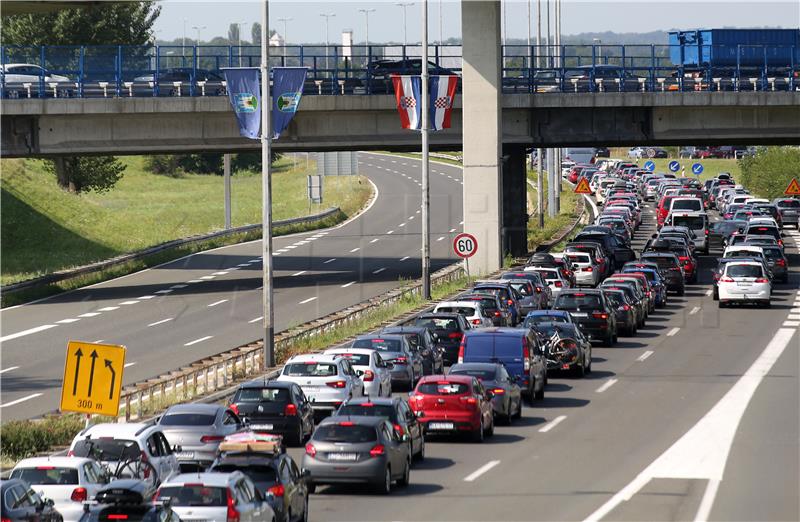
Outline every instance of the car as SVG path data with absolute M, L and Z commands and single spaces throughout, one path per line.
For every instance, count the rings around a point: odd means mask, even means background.
M 480 302 L 484 309 L 485 313 L 489 315 L 493 326 L 506 326 L 510 324 L 511 320 L 511 311 L 506 302 L 501 302 L 500 296 L 490 293 L 480 293 L 464 292 L 454 298 L 460 301 L 473 301 Z
M 518 312 L 520 315 L 520 320 L 530 311 L 538 309 L 542 306 L 541 291 L 541 287 L 537 287 L 533 282 L 525 278 L 511 278 L 507 279 L 511 286 L 517 293 Z M 529 273 L 530 277 L 535 277 L 539 274 Z M 492 324 L 487 326 L 493 326 Z
M 0 491 L 2 519 L 5 522 L 19 521 L 30 522 L 62 522 L 63 518 L 59 512 L 54 506 L 53 500 L 43 498 L 33 490 L 27 482 L 19 479 L 0 480 Z
M 394 89 L 391 77 L 395 75 L 420 75 L 422 67 L 422 59 L 409 57 L 401 59 L 385 59 L 371 60 L 368 65 L 365 79 L 355 85 L 355 89 L 370 94 L 394 94 Z M 428 61 L 428 75 L 458 75 L 455 71 L 440 66 L 433 61 Z
M 562 290 L 571 286 L 571 284 L 564 276 L 559 268 L 551 267 L 526 266 L 523 270 L 537 273 L 548 286 L 552 297 L 555 298 Z
M 602 288 L 603 292 L 613 309 L 616 316 L 619 331 L 625 335 L 631 336 L 635 336 L 638 328 L 638 319 L 635 307 L 629 300 L 625 292 L 621 289 L 617 289 L 613 288 Z
M 708 240 L 708 246 L 709 250 L 724 250 L 725 247 L 730 237 L 734 234 L 738 233 L 740 229 L 743 231 L 746 225 L 746 221 L 725 220 L 712 223 L 709 229 Z
M 732 303 L 755 303 L 769 308 L 772 288 L 770 279 L 764 271 L 763 264 L 755 261 L 740 261 L 726 263 L 723 273 L 718 282 L 719 307 L 723 308 Z
M 518 383 L 521 387 L 523 396 L 530 402 L 543 399 L 547 382 L 546 363 L 545 355 L 536 335 L 529 330 L 524 328 L 494 327 L 469 332 L 464 336 L 459 351 L 458 363 L 481 362 L 503 363 L 510 374 L 516 378 Z
M 659 308 L 663 308 L 667 305 L 668 297 L 667 288 L 662 275 L 657 266 L 648 266 L 642 263 L 635 262 L 626 264 L 621 271 L 622 274 L 641 274 L 645 276 L 650 284 L 655 300 L 655 307 Z
M 780 231 L 779 227 L 773 222 L 769 222 L 758 220 L 751 220 L 746 227 L 744 231 L 744 236 L 761 235 L 767 235 L 773 237 L 780 246 L 783 247 L 783 235 Z
M 674 291 L 680 296 L 685 295 L 685 281 L 683 269 L 680 261 L 675 254 L 667 252 L 645 252 L 640 257 L 640 261 L 651 261 L 658 264 L 659 268 L 664 275 L 668 291 Z
M 93 458 L 112 471 L 114 475 L 120 478 L 137 478 L 145 480 L 153 487 L 179 473 L 180 468 L 175 451 L 165 436 L 162 427 L 151 423 L 98 423 L 82 430 L 74 437 L 68 452 L 68 456 Z
M 538 268 L 554 268 L 558 270 L 561 276 L 560 278 L 570 287 L 575 286 L 576 282 L 574 273 L 568 260 L 556 258 L 551 254 L 544 252 L 537 252 L 530 257 L 527 261 L 523 271 L 529 271 Z M 552 286 L 551 282 L 547 281 L 548 285 Z
M 759 246 L 747 245 L 737 245 L 733 246 L 730 246 L 725 249 L 722 258 L 739 258 L 744 257 L 760 259 L 766 266 L 767 262 L 763 248 Z
M 0 75 L 7 96 L 17 98 L 28 97 L 29 87 L 32 96 L 44 97 L 51 83 L 64 83 L 74 87 L 74 83 L 66 76 L 55 74 L 38 65 L 26 63 L 8 63 L 0 66 Z M 57 87 L 59 97 L 69 97 L 72 93 L 72 89 L 61 89 Z M 40 92 L 40 81 L 44 82 L 45 92 Z
M 170 503 L 154 497 L 155 489 L 142 481 L 131 479 L 120 479 L 110 483 L 99 490 L 91 503 L 86 504 L 79 522 L 109 522 L 113 520 L 119 521 L 142 522 L 181 522 L 181 518 L 170 508 Z
M 181 447 L 175 453 L 181 471 L 202 471 L 214 460 L 219 443 L 224 437 L 241 429 L 242 423 L 236 413 L 225 406 L 214 404 L 193 403 L 172 405 L 158 418 L 157 422 L 171 447 Z
M 308 473 L 300 470 L 293 458 L 288 454 L 280 441 L 274 438 L 255 433 L 244 432 L 227 438 L 221 445 L 222 450 L 208 471 L 215 473 L 230 473 L 238 471 L 250 478 L 256 487 L 264 496 L 275 514 L 276 522 L 299 522 L 308 520 L 309 495 L 307 485 Z
M 519 295 L 509 280 L 491 280 L 489 281 L 477 281 L 471 291 L 477 293 L 488 293 L 496 295 L 499 297 L 501 304 L 506 303 L 511 313 L 511 322 L 510 326 L 514 326 L 521 320 L 520 313 Z
M 681 226 L 685 227 L 692 231 L 695 236 L 693 240 L 696 249 L 703 252 L 705 254 L 709 254 L 709 229 L 708 231 L 709 222 L 707 214 L 703 211 L 694 212 L 672 211 L 665 221 L 665 227 Z
M 511 271 L 502 273 L 500 278 L 510 280 L 512 285 L 516 285 L 517 280 L 521 279 L 529 281 L 533 285 L 534 294 L 530 300 L 534 304 L 524 313 L 526 314 L 533 310 L 539 310 L 548 308 L 551 300 L 552 294 L 549 286 L 538 273 L 529 271 Z M 495 323 L 494 326 L 503 326 Z M 523 303 L 523 310 L 525 307 L 525 303 Z M 520 290 L 515 286 L 518 291 Z
M 739 258 L 730 257 L 732 258 L 718 258 L 717 266 L 712 271 L 712 294 L 714 302 L 719 300 L 719 292 L 718 283 L 725 270 L 725 265 L 732 262 L 749 261 L 753 261 L 761 263 L 761 260 L 754 258 L 745 257 Z
M 409 398 L 409 405 L 422 424 L 426 435 L 446 435 L 469 434 L 474 442 L 483 442 L 487 436 L 492 436 L 494 432 L 494 418 L 492 402 L 493 393 L 485 388 L 476 377 L 466 375 L 426 376 L 419 383 Z
M 379 352 L 375 350 L 362 348 L 334 348 L 323 351 L 323 354 L 346 358 L 350 360 L 352 366 L 363 383 L 365 396 L 376 397 L 387 397 L 391 395 L 392 386 L 391 379 L 391 370 L 394 364 L 385 362 Z
M 330 355 L 316 354 L 300 354 L 292 357 L 286 362 L 276 381 L 296 383 L 310 402 L 315 418 L 321 417 L 334 411 L 346 400 L 355 396 L 362 396 L 364 391 L 363 383 L 356 373 L 348 359 Z
M 463 363 L 452 366 L 448 373 L 448 378 L 457 375 L 465 375 L 477 378 L 486 389 L 491 391 L 492 395 L 491 401 L 495 418 L 504 424 L 510 425 L 513 420 L 522 416 L 522 398 L 521 389 L 517 383 L 518 379 L 510 375 L 503 364 L 497 363 Z
M 423 373 L 423 364 L 421 355 L 413 349 L 405 334 L 389 334 L 379 333 L 361 336 L 352 342 L 351 348 L 371 349 L 379 352 L 383 360 L 392 365 L 389 369 L 391 374 L 392 390 L 411 390 Z
M 777 207 L 782 219 L 782 223 L 783 227 L 787 227 L 793 225 L 800 231 L 800 199 L 783 197 L 774 199 L 772 203 Z
M 320 423 L 311 439 L 306 445 L 302 461 L 302 468 L 309 471 L 308 486 L 310 493 L 314 493 L 318 485 L 325 484 L 359 483 L 371 485 L 381 494 L 389 494 L 395 481 L 399 487 L 406 487 L 410 481 L 411 458 L 407 434 L 401 436 L 384 417 L 347 416 L 326 418 Z M 428 379 L 442 379 L 442 376 L 426 376 L 421 379 L 420 383 Z
M 458 313 L 464 316 L 470 324 L 472 328 L 477 328 L 493 326 L 493 322 L 491 317 L 492 313 L 485 310 L 479 301 L 444 301 L 435 305 L 432 313 Z
M 10 478 L 23 481 L 29 485 L 43 497 L 53 501 L 54 506 L 65 522 L 77 522 L 83 514 L 83 507 L 84 503 L 95 496 L 98 490 L 108 483 L 110 478 L 105 470 L 94 460 L 87 458 L 65 457 L 34 457 L 20 460 L 11 471 Z
M 281 435 L 288 445 L 300 446 L 313 431 L 314 421 L 314 410 L 302 388 L 297 382 L 293 382 L 261 378 L 241 384 L 236 391 L 230 403 L 231 410 L 238 414 L 251 430 Z
M 581 378 L 592 371 L 592 346 L 590 341 L 583 333 L 577 324 L 560 322 L 540 322 L 533 326 L 534 331 L 539 335 L 543 342 L 547 359 L 547 365 L 548 371 L 570 372 L 573 376 Z
M 275 514 L 264 496 L 249 477 L 240 471 L 227 473 L 218 472 L 204 473 L 181 474 L 162 484 L 157 493 L 157 499 L 169 499 L 170 508 L 182 520 L 221 520 L 247 522 L 275 522 Z
M 209 95 L 225 95 L 225 78 L 216 72 L 200 68 L 184 67 L 174 67 L 158 70 L 157 81 L 153 81 L 157 74 L 151 73 L 133 78 L 131 89 L 138 94 L 147 94 L 142 90 L 152 92 L 154 85 L 159 89 L 158 93 L 162 95 L 177 96 L 189 94 L 193 82 L 198 92 L 204 92 Z
M 573 320 L 592 341 L 600 341 L 607 346 L 613 346 L 617 341 L 617 328 L 616 317 L 610 304 L 601 290 L 591 289 L 583 289 L 579 290 L 567 290 L 558 296 L 553 306 L 554 310 L 565 310 L 569 312 Z
M 633 281 L 615 278 L 613 280 L 610 278 L 600 285 L 600 290 L 619 290 L 624 293 L 628 303 L 632 306 L 634 313 L 637 327 L 642 327 L 645 325 L 647 316 L 647 301 L 641 291 L 641 288 Z
M 440 374 L 444 374 L 444 363 L 442 354 L 443 350 L 437 345 L 438 336 L 429 328 L 414 326 L 392 326 L 381 330 L 381 335 L 386 334 L 400 334 L 406 337 L 413 350 L 417 352 L 422 359 L 423 375 Z
M 789 282 L 788 260 L 784 253 L 783 249 L 777 246 L 761 246 L 768 265 L 769 270 L 772 272 L 773 278 L 780 281 L 785 284 Z
M 463 315 L 451 313 L 441 313 L 437 314 L 425 313 L 417 316 L 413 325 L 429 328 L 437 335 L 437 343 L 443 350 L 442 354 L 445 365 L 451 365 L 455 363 L 458 357 L 459 345 L 464 334 L 471 329 Z
M 536 324 L 541 323 L 557 322 L 558 323 L 567 323 L 572 324 L 573 322 L 571 315 L 567 311 L 555 310 L 543 310 L 539 311 L 530 312 L 526 317 L 522 326 L 525 328 L 533 328 Z
M 397 396 L 386 398 L 359 398 L 348 401 L 337 410 L 336 415 L 341 417 L 348 416 L 375 416 L 382 417 L 389 421 L 400 436 L 408 434 L 409 451 L 414 459 L 423 460 L 425 456 L 425 443 L 423 430 L 416 416 L 411 410 L 406 400 Z
M 627 246 L 609 230 L 608 234 L 593 232 L 586 233 L 582 232 L 578 234 L 573 238 L 572 243 L 581 243 L 594 242 L 599 243 L 603 246 L 604 250 L 610 254 L 611 258 L 611 265 L 616 269 L 620 268 L 625 262 L 631 261 L 636 259 L 636 254 L 631 248 Z
M 568 252 L 564 254 L 575 267 L 576 280 L 577 286 L 584 286 L 595 287 L 600 281 L 600 270 L 597 262 L 593 259 L 589 253 L 583 252 Z

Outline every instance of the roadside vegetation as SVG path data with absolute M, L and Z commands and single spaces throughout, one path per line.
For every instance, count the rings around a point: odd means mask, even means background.
M 528 223 L 528 252 L 535 252 L 538 246 L 550 239 L 567 226 L 577 217 L 577 204 L 579 196 L 573 192 L 573 187 L 566 182 L 562 182 L 562 190 L 560 194 L 560 212 L 554 217 L 549 216 L 547 210 L 547 194 L 548 184 L 547 175 L 545 170 L 543 183 L 544 191 L 544 209 L 544 227 L 540 229 L 537 214 L 531 214 Z M 537 170 L 528 170 L 528 179 L 536 186 L 538 177 Z M 537 191 L 528 184 L 528 191 L 535 208 L 537 199 Z

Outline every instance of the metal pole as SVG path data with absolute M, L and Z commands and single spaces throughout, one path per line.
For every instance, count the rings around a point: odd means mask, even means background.
M 443 45 L 443 27 L 442 8 L 442 4 L 443 0 L 439 0 L 438 6 L 439 30 L 439 46 Z
M 274 341 L 273 277 L 272 252 L 272 216 L 271 173 L 271 116 L 268 37 L 269 33 L 269 0 L 263 0 L 261 22 L 263 34 L 261 40 L 261 109 L 262 181 L 262 226 L 263 284 L 262 301 L 264 312 L 264 359 L 265 369 L 275 365 Z
M 546 0 L 546 28 L 547 34 L 546 43 L 547 47 L 548 67 L 552 67 L 552 63 L 550 59 L 552 56 L 552 40 L 550 18 L 550 0 Z
M 538 157 L 537 166 L 537 209 L 539 229 L 544 227 L 544 194 L 543 171 L 543 157 L 544 149 L 538 147 L 537 152 Z
M 183 18 L 183 32 L 181 48 L 181 67 L 183 64 L 183 59 L 185 47 L 186 35 L 186 24 L 188 19 L 187 18 Z
M 541 17 L 542 13 L 541 4 L 541 0 L 537 0 L 537 61 L 537 68 L 542 68 L 542 62 L 541 56 L 542 52 L 541 49 L 542 41 L 542 22 Z
M 501 62 L 502 76 L 506 78 L 506 63 L 505 58 L 506 54 L 507 32 L 507 21 L 506 12 L 507 0 L 501 0 L 502 17 L 503 17 L 502 23 L 502 39 L 501 58 Z
M 407 33 L 407 15 L 406 8 L 415 4 L 412 2 L 398 2 L 394 5 L 400 6 L 403 10 L 403 40 L 404 46 L 408 46 Z
M 371 8 L 367 9 L 359 9 L 358 11 L 365 14 L 366 28 L 365 26 L 366 31 L 365 36 L 365 43 L 367 47 L 367 52 L 369 52 L 369 14 L 375 11 L 375 8 Z
M 428 74 L 428 0 L 422 0 L 422 36 L 421 40 L 422 46 L 421 89 L 421 131 L 422 153 L 422 288 L 423 298 L 427 300 L 431 299 L 430 264 L 430 205 L 429 172 L 429 154 L 428 131 L 429 123 Z
M 283 56 L 284 60 L 284 65 L 286 65 L 285 61 L 286 57 L 286 48 L 288 44 L 288 33 L 287 22 L 293 20 L 292 16 L 287 18 L 281 18 L 276 20 L 283 23 L 284 33 L 283 38 L 284 36 Z
M 223 155 L 224 165 L 224 203 L 225 229 L 231 229 L 231 154 L 227 153 Z
M 549 206 L 549 217 L 555 217 L 558 213 L 558 207 L 557 182 L 555 174 L 555 149 L 548 149 L 548 191 L 551 197 L 551 203 Z
M 532 64 L 530 63 L 531 55 L 531 0 L 527 0 L 527 37 L 526 41 L 527 47 L 527 53 L 528 59 L 527 68 L 530 69 L 532 68 Z
M 320 13 L 320 17 L 321 16 L 325 18 L 325 66 L 326 72 L 328 72 L 329 66 L 329 17 L 336 17 L 335 13 Z

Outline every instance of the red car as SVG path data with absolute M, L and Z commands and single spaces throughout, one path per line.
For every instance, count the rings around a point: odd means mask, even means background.
M 494 430 L 492 398 L 494 393 L 485 389 L 477 378 L 466 375 L 453 375 L 445 377 L 438 375 L 430 375 L 422 378 L 409 398 L 409 405 L 418 418 L 426 434 L 450 434 L 469 433 L 474 441 L 482 442 L 485 436 L 491 436 Z
M 674 195 L 671 195 L 669 196 L 663 196 L 660 201 L 657 207 L 657 225 L 659 228 L 663 226 L 664 222 L 668 216 L 671 205 L 671 200 L 678 196 Z

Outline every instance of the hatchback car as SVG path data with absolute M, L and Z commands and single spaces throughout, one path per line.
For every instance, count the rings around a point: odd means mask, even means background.
M 215 458 L 219 442 L 223 440 L 225 436 L 237 431 L 242 427 L 242 423 L 238 416 L 229 408 L 216 404 L 178 404 L 170 407 L 164 414 L 160 416 L 157 423 L 162 427 L 163 433 L 172 447 L 179 447 L 175 454 L 182 471 L 203 471 Z
M 613 346 L 617 340 L 617 326 L 615 314 L 601 290 L 585 289 L 587 290 L 571 290 L 564 292 L 556 299 L 553 308 L 557 310 L 565 310 L 569 312 L 574 321 L 591 340 L 601 341 L 607 346 Z
M 783 227 L 794 226 L 800 230 L 800 199 L 787 197 L 774 199 L 772 204 L 776 205 L 781 215 Z
M 444 301 L 437 304 L 434 308 L 433 313 L 458 313 L 464 316 L 470 324 L 472 328 L 477 328 L 493 326 L 493 322 L 491 317 L 491 313 L 484 310 L 480 302 L 476 301 Z
M 364 395 L 374 397 L 388 397 L 391 393 L 392 386 L 391 379 L 391 370 L 394 364 L 385 362 L 380 353 L 374 350 L 361 348 L 334 348 L 323 351 L 324 355 L 331 355 L 337 357 L 344 357 L 350 360 L 352 366 L 364 384 Z
M 400 334 L 406 337 L 411 347 L 421 358 L 423 370 L 423 375 L 440 374 L 444 373 L 443 349 L 437 343 L 438 339 L 438 335 L 430 328 L 418 326 L 392 326 L 381 329 L 380 334 Z
M 312 406 L 299 384 L 285 381 L 262 379 L 258 379 L 240 385 L 232 398 L 230 408 L 239 415 L 241 419 L 246 420 L 251 430 L 281 435 L 287 444 L 299 446 L 313 432 L 314 412 Z
M 443 376 L 427 376 L 420 381 L 409 399 L 409 404 L 422 423 L 426 434 L 454 435 L 463 433 L 470 434 L 473 441 L 482 442 L 486 436 L 491 436 L 494 432 L 494 421 L 492 401 L 493 393 L 486 390 L 477 378 L 465 375 Z
M 505 367 L 499 363 L 464 363 L 455 365 L 448 371 L 448 376 L 465 375 L 476 377 L 487 390 L 491 391 L 492 397 L 491 401 L 496 421 L 510 425 L 513 419 L 522 417 L 522 398 L 521 389 L 517 383 L 518 378 L 509 374 Z
M 541 322 L 534 325 L 534 330 L 542 339 L 546 354 L 548 371 L 563 371 L 568 372 L 577 377 L 583 377 L 592 370 L 592 346 L 590 341 L 583 333 L 577 324 L 560 322 Z
M 152 495 L 156 491 L 142 481 L 129 479 L 121 479 L 114 481 L 100 489 L 95 496 L 92 503 L 85 505 L 84 512 L 79 522 L 109 522 L 114 520 L 132 522 L 181 522 L 181 520 L 171 508 L 168 502 L 156 499 Z
M 762 264 L 754 261 L 726 262 L 724 272 L 718 282 L 719 308 L 725 307 L 732 303 L 754 303 L 769 308 L 772 288 L 771 282 L 764 270 Z
M 362 396 L 364 391 L 363 383 L 356 373 L 348 359 L 328 355 L 314 354 L 295 355 L 286 362 L 277 380 L 283 382 L 291 382 L 297 384 L 308 399 L 316 417 L 331 413 L 337 409 L 343 402 L 352 397 Z
M 437 314 L 427 313 L 418 316 L 415 320 L 414 325 L 429 328 L 437 335 L 437 345 L 443 349 L 442 356 L 446 365 L 451 365 L 457 362 L 459 347 L 464 334 L 471 329 L 463 315 L 451 313 L 441 313 Z
M 391 365 L 390 370 L 392 390 L 411 390 L 423 373 L 423 363 L 421 355 L 412 348 L 406 336 L 402 334 L 389 334 L 379 333 L 359 337 L 351 344 L 351 348 L 369 349 L 379 352 L 382 359 Z
M 683 269 L 679 259 L 675 254 L 663 252 L 649 252 L 641 254 L 640 261 L 649 261 L 657 263 L 665 278 L 668 291 L 674 291 L 680 296 L 684 295 L 685 291 L 685 282 Z

